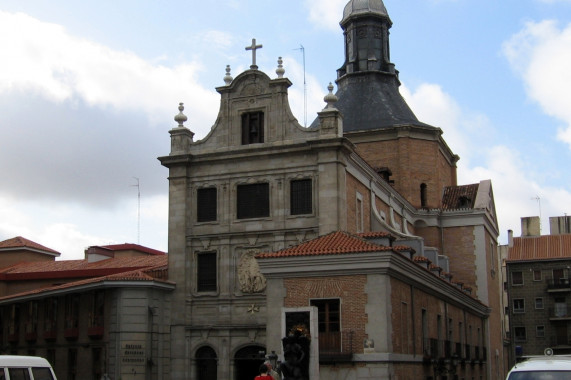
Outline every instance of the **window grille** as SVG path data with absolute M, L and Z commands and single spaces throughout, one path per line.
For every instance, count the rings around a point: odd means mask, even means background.
M 197 291 L 202 292 L 217 291 L 217 277 L 216 252 L 197 253 Z
M 269 183 L 259 183 L 257 184 L 239 185 L 237 188 L 237 219 L 243 219 L 265 217 L 269 216 Z
M 213 187 L 211 188 L 203 188 L 197 190 L 197 198 L 196 202 L 197 212 L 197 222 L 202 222 L 217 221 L 217 189 Z
M 311 179 L 304 179 L 302 180 L 295 180 L 291 181 L 290 186 L 290 211 L 291 215 L 311 214 L 313 210 L 312 209 L 312 183 Z

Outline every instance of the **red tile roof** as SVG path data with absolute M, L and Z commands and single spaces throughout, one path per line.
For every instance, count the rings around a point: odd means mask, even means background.
M 36 279 L 59 278 L 69 278 L 92 277 L 103 276 L 145 268 L 160 266 L 166 266 L 168 262 L 168 255 L 152 255 L 150 256 L 139 256 L 108 259 L 90 263 L 87 259 L 81 260 L 66 260 L 60 261 L 38 262 L 20 263 L 10 267 L 0 269 L 0 280 L 23 280 Z
M 122 243 L 124 244 L 119 244 L 100 246 L 103 248 L 109 249 L 114 251 L 127 250 L 133 250 L 138 251 L 152 255 L 166 255 L 166 253 L 162 251 L 157 250 L 137 244 L 131 243 Z
M 95 277 L 67 283 L 55 286 L 40 288 L 16 294 L 0 297 L 0 301 L 27 296 L 57 291 L 79 287 L 86 285 L 104 282 L 123 281 L 138 281 L 159 282 L 167 284 L 175 284 L 165 280 L 161 277 L 166 277 L 161 273 L 168 270 L 166 266 L 160 266 L 152 267 L 141 270 L 137 270 L 119 273 L 106 276 Z M 160 274 L 158 277 L 155 275 Z
M 269 253 L 262 253 L 255 256 L 262 259 L 267 258 L 288 257 L 301 256 L 328 255 L 386 251 L 395 250 L 394 248 L 372 243 L 357 235 L 353 235 L 347 232 L 337 231 L 298 245 L 293 247 L 287 248 L 277 252 Z M 412 248 L 406 247 L 408 252 Z
M 35 250 L 43 251 L 52 255 L 59 256 L 60 252 L 51 249 L 27 239 L 19 236 L 13 238 L 5 240 L 0 242 L 0 251 L 9 249 L 12 250 L 18 248 L 27 248 Z
M 394 239 L 394 238 L 390 233 L 386 232 L 378 231 L 374 231 L 376 232 L 366 232 L 357 234 L 357 236 L 359 236 L 365 238 L 390 238 Z
M 479 186 L 479 184 L 469 184 L 471 185 L 455 186 L 451 186 L 445 187 L 442 200 L 442 207 L 444 210 L 473 208 Z
M 507 261 L 545 260 L 548 259 L 567 259 L 571 258 L 571 234 L 565 234 L 563 235 L 548 235 L 529 237 L 522 237 L 514 238 L 513 241 L 514 245 L 508 251 L 508 256 Z

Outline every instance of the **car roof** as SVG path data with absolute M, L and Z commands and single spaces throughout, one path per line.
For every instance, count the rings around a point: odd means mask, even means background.
M 19 367 L 30 367 L 28 366 L 37 367 L 50 367 L 49 362 L 45 359 L 40 357 L 32 356 L 7 355 L 6 355 L 0 355 L 0 367 L 14 366 Z
M 571 356 L 543 356 L 539 357 L 533 357 L 527 358 L 523 361 L 518 363 L 514 366 L 510 372 L 531 371 L 537 371 L 549 369 L 549 370 L 554 371 L 571 370 Z

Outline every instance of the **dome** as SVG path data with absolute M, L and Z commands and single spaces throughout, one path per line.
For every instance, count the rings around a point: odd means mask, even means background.
M 351 18 L 356 16 L 365 15 L 371 15 L 385 17 L 389 17 L 386 9 L 382 0 L 350 0 L 344 9 L 343 18 L 341 21 L 342 25 L 347 22 Z

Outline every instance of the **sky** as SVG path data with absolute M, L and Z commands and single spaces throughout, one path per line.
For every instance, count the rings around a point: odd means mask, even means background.
M 179 102 L 185 103 L 186 127 L 194 132 L 196 141 L 206 136 L 217 117 L 220 98 L 215 88 L 224 85 L 225 66 L 229 64 L 233 78 L 250 67 L 252 56 L 245 48 L 254 38 L 264 47 L 256 51 L 258 68 L 274 79 L 278 56 L 282 57 L 286 75 L 293 83 L 289 91 L 290 106 L 301 125 L 310 124 L 325 104 L 322 100 L 344 59 L 342 30 L 339 25 L 346 0 L 225 0 L 215 1 L 87 0 L 0 0 L 0 241 L 20 235 L 62 253 L 60 259 L 81 259 L 87 246 L 134 242 L 166 252 L 168 220 L 168 170 L 156 159 L 170 152 L 170 135 Z M 393 23 L 390 36 L 391 60 L 400 72 L 401 92 L 419 120 L 441 128 L 452 151 L 459 155 L 458 185 L 492 179 L 500 230 L 499 244 L 507 244 L 507 229 L 520 236 L 520 217 L 541 216 L 543 234 L 549 234 L 548 217 L 571 214 L 571 0 L 383 0 Z

